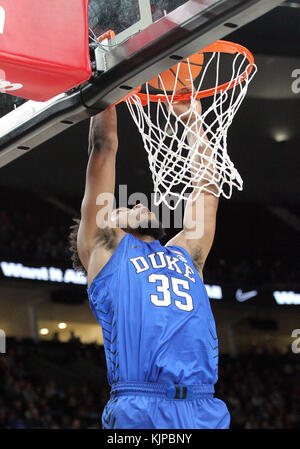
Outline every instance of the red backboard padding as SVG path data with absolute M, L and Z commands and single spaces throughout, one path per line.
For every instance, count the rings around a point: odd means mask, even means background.
M 89 54 L 88 0 L 1 0 L 0 5 L 0 91 L 25 98 L 40 101 L 45 101 L 86 81 L 91 77 L 91 66 Z

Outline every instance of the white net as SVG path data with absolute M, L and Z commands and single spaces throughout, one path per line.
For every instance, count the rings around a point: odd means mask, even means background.
M 167 92 L 162 75 L 159 78 L 160 88 L 163 92 L 156 105 L 150 102 L 151 96 L 149 84 L 145 86 L 146 91 L 144 96 L 147 100 L 146 106 L 139 95 L 135 95 L 126 100 L 130 112 L 141 134 L 147 153 L 154 186 L 155 204 L 165 203 L 170 209 L 175 209 L 180 200 L 194 201 L 201 192 L 209 192 L 218 197 L 222 194 L 225 198 L 231 198 L 233 187 L 242 190 L 243 182 L 227 151 L 227 133 L 233 119 L 245 96 L 250 82 L 256 71 L 256 66 L 249 68 L 250 64 L 245 54 L 238 53 L 233 56 L 233 62 L 230 66 L 231 74 L 230 82 L 220 90 L 220 73 L 222 52 L 209 53 L 208 60 L 197 79 L 193 79 L 192 69 L 189 59 L 177 65 L 174 94 Z M 191 83 L 191 98 L 188 104 L 189 108 L 181 114 L 175 115 L 173 103 L 176 99 L 178 80 L 181 64 L 188 64 Z M 214 85 L 208 106 L 202 100 L 202 109 L 197 100 L 199 92 L 203 92 L 206 77 L 213 67 Z

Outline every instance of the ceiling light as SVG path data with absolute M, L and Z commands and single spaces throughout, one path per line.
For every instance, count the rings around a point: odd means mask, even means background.
M 272 131 L 272 136 L 275 141 L 279 143 L 287 141 L 291 138 L 291 133 L 289 130 L 285 129 L 276 129 Z

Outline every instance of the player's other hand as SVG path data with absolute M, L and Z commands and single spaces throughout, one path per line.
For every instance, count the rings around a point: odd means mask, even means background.
M 197 115 L 201 116 L 202 112 L 202 106 L 200 100 L 196 100 L 196 109 L 195 109 L 193 114 L 190 113 L 191 101 L 189 98 L 188 100 L 182 101 L 174 101 L 172 104 L 171 113 L 176 116 L 180 116 L 181 120 L 185 122 L 188 121 L 192 121 L 197 119 Z M 190 93 L 191 89 L 188 88 L 184 88 L 176 92 L 179 94 Z M 166 104 L 167 110 L 171 109 L 170 108 L 169 104 L 167 102 Z

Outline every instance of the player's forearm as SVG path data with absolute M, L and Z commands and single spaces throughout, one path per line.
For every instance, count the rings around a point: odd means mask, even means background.
M 118 147 L 117 126 L 117 117 L 115 108 L 111 108 L 93 117 L 90 122 L 89 139 L 88 156 L 93 152 L 101 152 L 103 151 L 116 152 Z
M 190 130 L 187 136 L 188 143 L 190 147 L 197 151 L 197 155 L 193 157 L 193 163 L 191 169 L 194 175 L 197 175 L 197 179 L 192 183 L 196 190 L 192 194 L 194 196 L 201 186 L 209 185 L 211 193 L 214 191 L 217 193 L 217 187 L 210 183 L 213 179 L 214 171 L 214 165 L 215 163 L 213 153 L 208 139 L 204 130 L 203 126 L 200 127 L 196 122 L 190 124 Z M 200 135 L 201 139 L 198 139 Z

